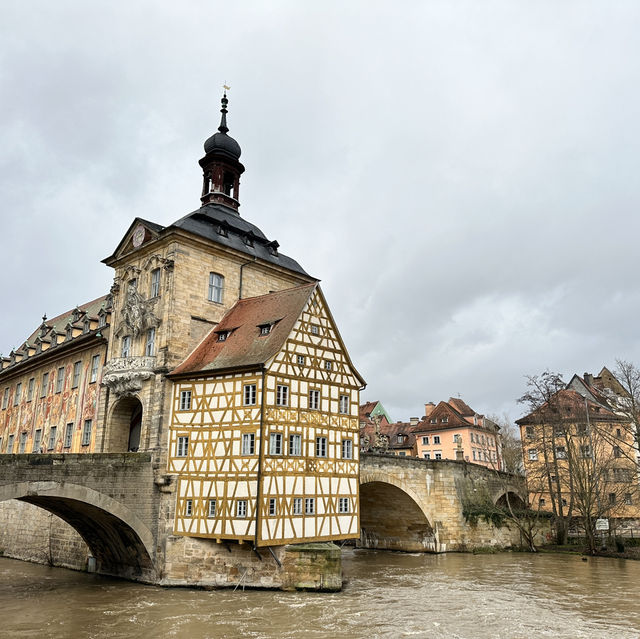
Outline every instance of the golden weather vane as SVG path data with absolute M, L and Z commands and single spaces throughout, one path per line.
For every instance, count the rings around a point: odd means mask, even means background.
M 224 84 L 223 83 L 223 87 L 225 91 L 225 92 L 229 90 L 230 90 L 231 87 L 227 85 L 226 84 L 226 80 Z

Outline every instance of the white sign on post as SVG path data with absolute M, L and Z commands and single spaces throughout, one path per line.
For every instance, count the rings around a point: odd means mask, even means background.
M 609 520 L 605 518 L 601 518 L 596 520 L 595 526 L 595 530 L 598 531 L 608 531 L 609 529 Z

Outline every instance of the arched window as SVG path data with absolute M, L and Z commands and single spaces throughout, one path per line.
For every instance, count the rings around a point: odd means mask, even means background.
M 222 303 L 223 299 L 224 281 L 224 277 L 220 274 L 211 272 L 209 277 L 208 300 L 218 303 Z

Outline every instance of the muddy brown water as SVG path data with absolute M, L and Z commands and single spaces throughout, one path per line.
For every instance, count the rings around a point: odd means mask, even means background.
M 309 639 L 446 638 L 487 638 L 526 639 L 538 637 L 623 639 L 640 637 L 640 562 L 605 558 L 583 558 L 572 555 L 535 555 L 512 553 L 489 555 L 448 554 L 444 555 L 403 554 L 349 549 L 344 551 L 343 564 L 347 584 L 341 593 L 286 593 L 277 591 L 166 589 L 2 558 L 0 562 L 0 637 L 13 638 L 31 637 L 75 639 L 112 637 L 153 638 L 221 638 L 284 639 L 304 637 Z

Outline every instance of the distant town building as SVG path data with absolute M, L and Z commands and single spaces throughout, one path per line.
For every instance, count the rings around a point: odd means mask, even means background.
M 440 459 L 463 460 L 497 470 L 502 470 L 500 428 L 496 423 L 473 410 L 461 398 L 450 398 L 447 402 L 441 401 L 436 405 L 431 402 L 425 404 L 425 415 L 412 429 L 415 438 L 416 456 L 427 459 Z

